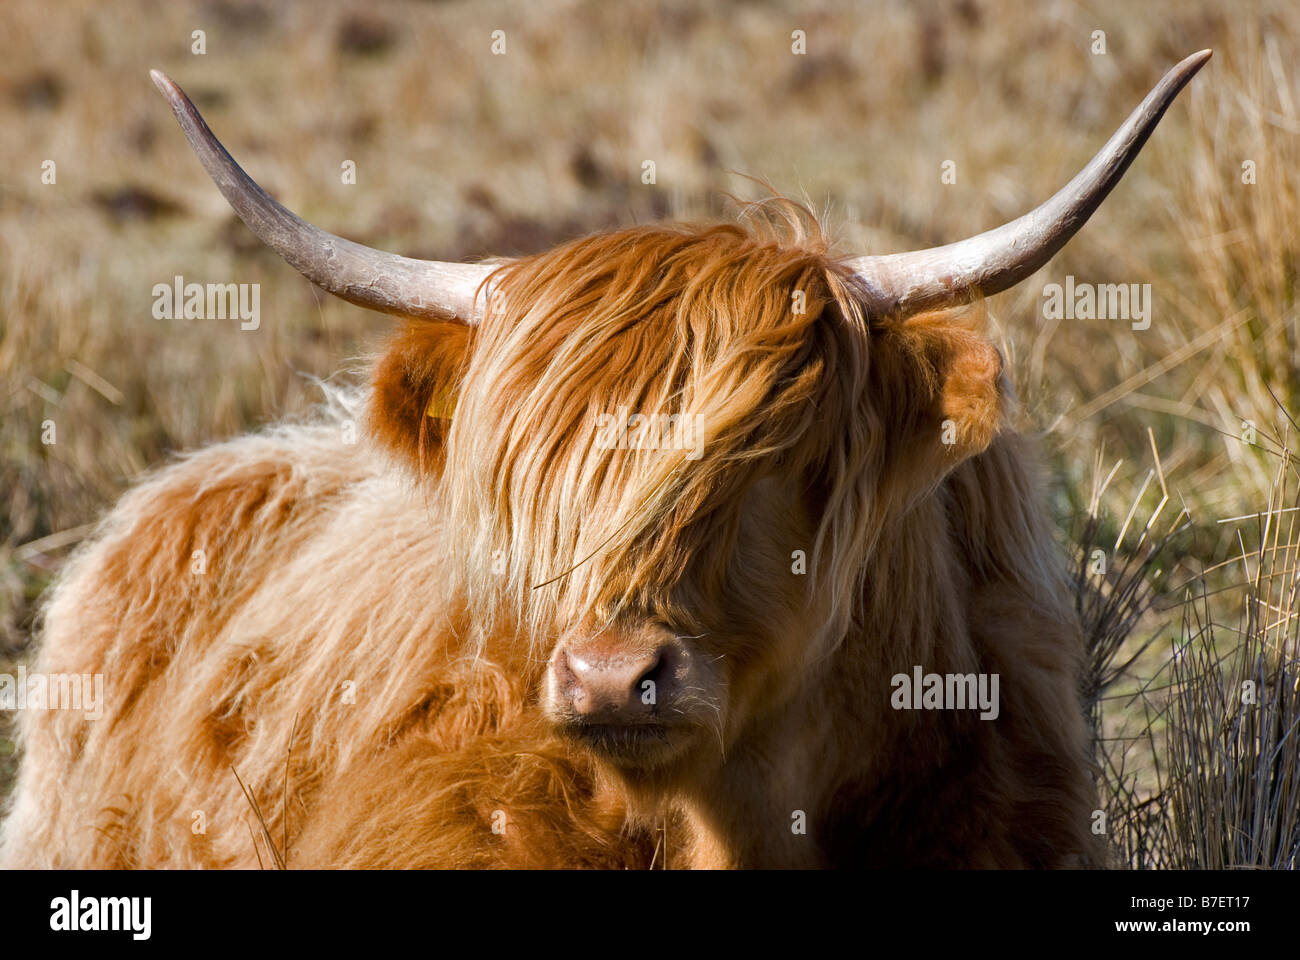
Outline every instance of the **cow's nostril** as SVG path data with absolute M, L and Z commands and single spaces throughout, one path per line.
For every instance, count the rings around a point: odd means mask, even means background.
M 653 663 L 645 670 L 634 684 L 633 693 L 634 698 L 646 707 L 654 707 L 657 703 L 661 686 L 667 672 L 666 666 L 667 662 L 666 648 L 661 648 L 654 653 Z

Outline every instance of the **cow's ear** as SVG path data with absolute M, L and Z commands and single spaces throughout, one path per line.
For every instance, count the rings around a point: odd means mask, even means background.
M 410 322 L 389 344 L 374 373 L 368 415 L 370 430 L 380 442 L 422 474 L 441 463 L 444 443 L 454 415 L 460 384 L 471 353 L 473 328 L 459 323 Z
M 960 314 L 923 314 L 889 326 L 885 334 L 885 347 L 890 353 L 891 383 L 880 383 L 881 388 L 894 393 L 889 404 L 897 439 L 896 462 L 908 476 L 900 478 L 905 487 L 919 491 L 930 489 L 960 462 L 987 449 L 1003 424 L 1006 392 L 1001 354 L 981 332 L 982 321 L 974 312 Z

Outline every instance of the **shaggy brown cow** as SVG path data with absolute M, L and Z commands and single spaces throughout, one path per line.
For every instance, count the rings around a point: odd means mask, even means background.
M 1001 291 L 1036 270 L 1076 231 L 1118 181 L 1175 95 L 1210 55 L 1204 50 L 1173 69 L 1075 180 L 1040 208 L 994 231 L 934 251 L 833 260 L 818 230 L 782 200 L 785 227 L 649 226 L 598 235 L 503 265 L 432 264 L 371 251 L 306 225 L 246 178 L 174 83 L 154 74 L 204 165 L 247 225 L 312 280 L 340 296 L 405 318 L 364 393 L 339 395 L 335 413 L 186 455 L 130 491 L 64 571 L 45 608 L 37 674 L 103 674 L 107 701 L 98 720 L 70 710 L 24 710 L 20 724 L 25 756 L 3 839 L 3 861 L 26 866 L 368 866 L 1049 866 L 1099 863 L 1088 740 L 1076 683 L 1081 638 L 1026 444 L 1007 430 L 1009 398 L 998 355 L 965 312 L 933 312 Z M 364 415 L 363 443 L 343 427 Z

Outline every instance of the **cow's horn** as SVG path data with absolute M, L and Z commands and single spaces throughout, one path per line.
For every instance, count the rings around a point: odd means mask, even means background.
M 1177 94 L 1213 53 L 1208 48 L 1186 58 L 1167 73 L 1091 161 L 1066 186 L 1039 207 L 1013 221 L 979 235 L 944 246 L 900 254 L 860 257 L 845 262 L 859 278 L 873 314 L 901 317 L 929 309 L 955 305 L 1008 289 L 1040 268 L 1078 231 L 1118 182 Z
M 354 304 L 394 314 L 433 319 L 456 319 L 473 323 L 482 313 L 480 287 L 496 266 L 488 264 L 440 262 L 412 259 L 369 248 L 319 229 L 283 207 L 246 174 L 215 137 L 186 94 L 162 72 L 153 69 L 150 75 L 173 109 L 190 144 L 215 184 L 245 224 L 305 277 L 326 290 Z

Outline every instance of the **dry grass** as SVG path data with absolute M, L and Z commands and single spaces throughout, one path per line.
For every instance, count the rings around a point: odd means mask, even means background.
M 958 238 L 1020 214 L 1071 177 L 1173 61 L 1209 45 L 1216 56 L 1180 99 L 1122 185 L 1078 238 L 1039 275 L 988 305 L 1026 406 L 1026 426 L 1047 438 L 1064 541 L 1106 545 L 1109 584 L 1081 599 L 1100 643 L 1091 695 L 1106 735 L 1147 741 L 1115 764 L 1108 783 L 1131 796 L 1120 845 L 1129 864 L 1192 862 L 1162 851 L 1200 829 L 1199 862 L 1285 862 L 1285 843 L 1248 856 L 1212 830 L 1260 808 L 1245 803 L 1182 770 L 1261 771 L 1268 725 L 1222 729 L 1208 723 L 1212 690 L 1167 655 L 1171 635 L 1222 658 L 1225 684 L 1256 665 L 1269 678 L 1292 656 L 1260 610 L 1290 610 L 1288 598 L 1222 564 L 1241 553 L 1233 518 L 1272 506 L 1286 411 L 1300 411 L 1295 294 L 1300 215 L 1300 26 L 1290 0 L 1051 4 L 981 0 L 872 8 L 850 3 L 547 3 L 71 2 L 8 0 L 0 6 L 0 562 L 0 671 L 23 655 L 38 596 L 71 546 L 134 478 L 169 455 L 301 410 L 317 398 L 312 381 L 350 369 L 389 329 L 389 320 L 325 298 L 251 239 L 201 172 L 146 73 L 159 66 L 187 88 L 231 150 L 268 188 L 310 219 L 364 242 L 418 256 L 453 258 L 531 252 L 586 231 L 668 216 L 716 216 L 724 193 L 753 189 L 729 171 L 758 175 L 824 212 L 845 253 L 892 251 Z M 1042 286 L 1070 275 L 1095 282 L 1151 283 L 1156 305 L 1150 330 L 1134 331 L 1123 321 L 1043 321 Z M 235 322 L 153 320 L 151 288 L 179 274 L 195 280 L 261 283 L 262 328 L 242 333 Z M 1166 583 L 1202 583 L 1185 628 L 1147 608 Z M 1122 465 L 1097 499 L 1091 481 L 1099 450 Z M 0 796 L 13 769 L 0 728 Z M 1165 496 L 1165 514 L 1150 530 L 1124 517 L 1148 517 Z M 791 30 L 807 30 L 807 56 L 790 54 Z M 1092 30 L 1106 30 L 1108 55 L 1089 54 Z M 490 54 L 494 29 L 506 30 L 507 55 Z M 189 53 L 194 29 L 206 30 L 207 54 Z M 1185 530 L 1152 553 L 1178 513 Z M 656 161 L 658 184 L 640 183 L 642 161 Z M 356 161 L 357 185 L 340 183 L 342 161 Z M 57 162 L 57 184 L 41 184 L 42 161 Z M 939 182 L 944 160 L 956 162 L 957 184 Z M 1227 630 L 1224 618 L 1239 608 L 1255 615 Z M 1245 420 L 1257 426 L 1257 445 L 1240 441 Z M 1154 447 L 1164 469 L 1145 487 Z M 54 421 L 58 443 L 41 444 L 44 422 Z M 1245 160 L 1254 161 L 1256 184 L 1240 181 Z
M 1144 659 L 1157 637 L 1154 633 L 1120 664 L 1120 650 L 1134 650 L 1129 624 L 1157 598 L 1149 589 L 1132 589 L 1136 580 L 1147 582 L 1183 527 L 1156 543 L 1141 544 L 1125 557 L 1120 574 L 1099 583 L 1077 572 L 1082 607 L 1105 615 L 1084 618 L 1092 628 L 1091 706 L 1110 836 L 1117 864 L 1134 868 L 1215 869 L 1250 868 L 1295 869 L 1300 863 L 1300 528 L 1293 462 L 1284 445 L 1266 509 L 1236 529 L 1240 553 L 1230 565 L 1238 571 L 1235 578 L 1205 573 L 1166 592 L 1182 599 L 1168 608 L 1181 614 L 1163 649 Z

